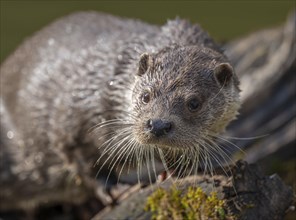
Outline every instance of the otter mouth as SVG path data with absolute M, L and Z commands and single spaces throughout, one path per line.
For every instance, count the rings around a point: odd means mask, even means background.
M 148 132 L 144 132 L 139 135 L 136 135 L 137 142 L 141 145 L 154 148 L 169 149 L 184 149 L 181 147 L 182 143 L 180 141 L 175 139 L 173 134 L 169 134 L 158 137 L 155 135 Z
M 155 147 L 166 148 L 174 148 L 176 147 L 172 144 L 172 140 L 171 140 L 167 138 L 158 138 L 151 136 L 144 135 L 147 137 L 143 140 L 144 139 L 139 140 L 139 143 L 143 145 L 147 145 Z

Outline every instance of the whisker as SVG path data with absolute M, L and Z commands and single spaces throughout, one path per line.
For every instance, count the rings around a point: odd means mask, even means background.
M 117 183 L 118 183 L 123 170 L 125 167 L 128 160 L 129 162 L 132 158 L 130 157 L 132 157 L 134 148 L 133 147 L 135 143 L 134 143 L 132 138 L 131 137 L 128 141 L 128 142 L 125 147 L 128 151 L 128 154 L 125 155 L 125 159 L 123 164 L 122 165 L 120 170 L 118 174 Z
M 150 151 L 151 160 L 152 166 L 153 171 L 155 176 L 155 180 L 157 180 L 157 176 L 155 162 L 154 152 L 154 148 L 152 147 Z
M 122 159 L 126 156 L 126 152 L 130 153 L 128 152 L 129 148 L 126 146 L 128 142 L 126 144 L 122 145 L 124 142 L 129 141 L 129 135 L 126 135 L 121 141 L 116 143 L 113 148 L 118 151 L 114 154 L 115 153 L 111 153 L 110 156 L 113 156 L 113 159 L 110 161 L 108 169 L 109 168 L 110 169 L 109 173 L 107 177 L 107 182 L 110 175 L 112 171 L 116 166 L 116 165 L 120 163 Z
M 205 142 L 206 146 L 207 146 L 205 150 L 211 157 L 213 159 L 217 162 L 218 166 L 222 168 L 220 169 L 223 169 L 223 173 L 224 171 L 227 176 L 226 170 L 224 170 L 223 162 L 216 156 L 215 152 L 211 152 L 213 151 L 217 151 L 219 149 L 214 148 L 208 143 Z M 222 158 L 224 159 L 223 156 Z
M 230 139 L 237 140 L 253 140 L 260 139 L 271 135 L 269 134 L 265 134 L 263 135 L 256 136 L 250 137 L 242 137 L 244 138 L 240 137 L 236 137 L 226 136 L 223 135 L 223 137 Z M 217 136 L 220 137 L 222 136 Z
M 124 147 L 125 149 L 126 150 L 121 153 L 126 156 L 123 157 L 125 158 L 123 164 L 121 166 L 119 173 L 118 172 L 117 183 L 118 183 L 123 170 L 125 168 L 127 161 L 130 161 L 133 154 L 132 153 L 133 149 L 132 147 L 134 143 L 133 142 L 131 138 L 129 137 L 128 141 L 125 145 Z
M 105 127 L 109 126 L 113 128 L 118 126 L 119 127 L 131 126 L 134 124 L 130 123 L 126 122 L 127 121 L 117 120 L 107 120 L 109 121 L 105 121 L 101 123 L 95 125 L 88 129 L 88 133 L 92 133 L 97 130 Z
M 220 136 L 216 135 L 208 134 L 211 136 L 215 138 L 217 138 L 223 141 L 228 143 L 234 147 L 236 149 L 237 149 L 245 155 L 246 155 L 246 152 L 243 150 L 241 148 L 230 141 Z
M 225 174 L 227 178 L 230 178 L 230 176 L 233 176 L 233 172 L 232 171 L 229 167 L 228 165 L 228 171 L 228 172 L 225 169 L 224 166 L 223 167 L 221 163 L 220 166 L 221 168 Z M 226 155 L 220 147 L 219 149 L 219 146 L 217 144 L 218 143 L 213 142 L 214 145 L 215 143 L 218 146 L 218 153 L 220 149 L 221 150 L 222 150 L 221 152 L 223 153 L 227 156 L 229 157 L 227 153 Z M 231 165 L 236 167 L 237 166 L 234 161 L 230 158 L 231 164 Z M 219 160 L 220 162 L 219 158 L 216 157 L 214 153 L 213 157 L 217 159 L 217 161 L 218 159 L 217 163 L 220 163 L 218 162 Z M 237 194 L 237 192 L 234 186 L 232 187 L 235 193 Z M 228 175 L 228 173 L 229 171 L 230 175 Z M 208 140 L 211 141 L 213 140 Z M 223 156 L 222 158 L 224 159 Z
M 138 149 L 137 147 L 137 151 L 135 155 L 136 155 L 137 165 L 137 174 L 138 184 L 141 184 L 140 177 L 142 166 L 143 150 L 140 146 Z
M 150 159 L 149 155 L 150 156 L 149 148 L 145 148 L 144 153 L 145 151 L 145 155 L 146 161 L 145 160 L 146 163 L 148 175 L 150 185 L 152 185 L 152 180 L 150 172 L 150 166 L 149 165 Z
M 105 142 L 104 143 L 103 145 L 107 144 L 108 145 L 104 146 L 104 149 L 96 163 L 97 164 L 99 164 L 100 160 L 108 153 L 109 155 L 102 165 L 101 166 L 101 167 L 97 173 L 97 174 L 96 178 L 97 177 L 99 173 L 106 164 L 110 159 L 113 155 L 113 154 L 117 149 L 117 148 L 113 146 L 113 147 L 110 146 L 113 142 L 115 140 L 120 136 L 124 134 L 123 132 L 111 138 Z M 115 157 L 113 157 L 112 161 L 110 162 L 112 162 Z M 117 146 L 116 143 L 115 146 Z
M 163 151 L 159 148 L 157 148 L 160 158 L 165 170 L 167 173 L 167 174 L 171 175 L 167 166 L 167 164 L 164 157 Z M 167 177 L 167 179 L 165 181 L 171 178 Z

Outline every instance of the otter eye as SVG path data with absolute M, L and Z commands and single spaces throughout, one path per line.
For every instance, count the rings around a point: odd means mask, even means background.
M 145 104 L 149 103 L 150 99 L 150 93 L 149 92 L 145 92 L 142 96 L 142 98 L 141 99 L 144 104 Z
M 198 110 L 200 105 L 200 103 L 198 99 L 197 98 L 193 98 L 189 100 L 187 104 L 189 110 L 193 112 Z

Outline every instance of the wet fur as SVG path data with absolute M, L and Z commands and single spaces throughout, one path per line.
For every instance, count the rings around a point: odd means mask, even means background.
M 154 164 L 155 157 L 161 160 L 167 170 L 172 166 L 181 173 L 191 171 L 196 172 L 200 164 L 206 164 L 215 159 L 214 152 L 221 152 L 212 137 L 223 130 L 230 120 L 234 118 L 239 107 L 238 92 L 238 81 L 234 73 L 227 88 L 219 85 L 213 73 L 215 66 L 228 61 L 214 41 L 199 26 L 180 19 L 173 20 L 160 27 L 129 19 L 124 19 L 93 12 L 73 14 L 57 21 L 42 30 L 24 42 L 1 66 L 1 120 L 1 160 L 0 175 L 1 209 L 22 208 L 27 209 L 46 202 L 56 202 L 63 201 L 78 202 L 94 193 L 95 184 L 93 180 L 98 170 L 107 166 L 108 170 L 117 169 L 120 175 L 124 167 L 135 167 L 139 174 L 145 161 L 152 163 L 151 170 L 152 175 L 156 175 Z M 143 132 L 143 126 L 152 115 L 169 118 L 177 126 L 172 139 L 162 142 L 149 144 Z M 186 94 L 197 93 L 203 103 L 199 114 L 192 115 L 184 113 L 184 102 Z M 154 59 L 145 75 L 138 76 L 140 56 L 145 52 Z M 140 96 L 145 89 L 153 89 L 153 98 L 151 103 L 144 107 L 140 102 Z M 99 166 L 92 167 L 97 161 Z M 14 136 L 8 137 L 8 132 Z

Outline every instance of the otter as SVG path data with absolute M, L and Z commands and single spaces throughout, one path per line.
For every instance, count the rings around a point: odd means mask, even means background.
M 91 12 L 80 12 L 66 16 L 56 21 L 35 34 L 18 47 L 1 65 L 1 148 L 0 187 L 1 197 L 0 210 L 26 209 L 40 204 L 65 201 L 79 202 L 93 194 L 96 187 L 95 175 L 98 169 L 112 170 L 117 169 L 121 172 L 124 167 L 134 167 L 140 172 L 143 163 L 152 163 L 150 172 L 155 171 L 155 159 L 161 162 L 166 170 L 173 168 L 179 172 L 179 177 L 184 172 L 193 173 L 201 166 L 210 168 L 211 160 L 222 163 L 218 155 L 226 153 L 215 143 L 215 139 L 236 116 L 240 105 L 239 96 L 239 81 L 229 61 L 220 48 L 200 26 L 181 19 L 170 20 L 161 27 L 137 20 L 117 17 L 103 13 Z M 99 166 L 92 166 L 97 162 Z

